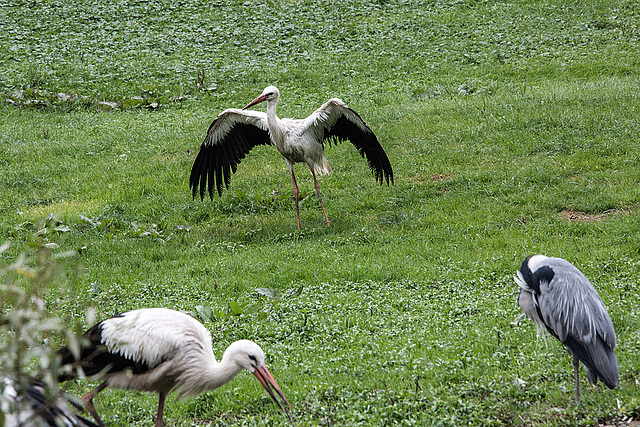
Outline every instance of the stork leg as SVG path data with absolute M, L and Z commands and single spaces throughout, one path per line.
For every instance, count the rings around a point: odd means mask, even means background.
M 579 401 L 579 360 L 578 358 L 574 353 L 573 358 L 574 375 L 575 391 L 575 399 L 577 405 Z
M 163 425 L 163 417 L 164 405 L 166 394 L 167 393 L 159 393 L 159 401 L 156 419 L 155 423 L 155 427 L 162 427 Z
M 96 388 L 83 396 L 82 399 L 86 409 L 93 417 L 99 427 L 104 427 L 104 424 L 97 413 L 93 404 L 93 398 L 102 390 L 107 387 L 107 382 L 105 381 Z
M 312 168 L 311 171 L 314 181 L 315 188 L 320 201 L 323 213 L 326 221 L 326 225 L 329 226 L 330 222 L 327 216 L 325 208 L 323 204 L 322 198 L 320 193 L 319 184 L 316 178 L 315 172 L 314 172 Z
M 300 229 L 300 223 L 299 204 L 299 200 L 298 198 L 299 194 L 299 190 L 296 181 L 293 169 L 294 168 L 290 167 L 291 175 L 293 183 L 294 191 L 294 195 L 296 208 L 297 216 L 297 228 Z

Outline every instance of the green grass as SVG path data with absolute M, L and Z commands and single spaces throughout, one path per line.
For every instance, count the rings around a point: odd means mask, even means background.
M 530 2 L 438 1 L 318 2 L 314 1 L 216 2 L 161 1 L 100 4 L 85 2 L 10 3 L 1 7 L 0 86 L 9 102 L 0 102 L 0 241 L 12 242 L 0 260 L 9 265 L 33 241 L 59 244 L 56 254 L 75 249 L 80 254 L 65 264 L 68 284 L 47 297 L 49 311 L 71 322 L 84 322 L 86 307 L 94 307 L 98 320 L 131 308 L 161 306 L 195 313 L 213 333 L 218 358 L 229 343 L 242 337 L 254 340 L 266 350 L 268 365 L 290 400 L 297 425 L 584 426 L 639 415 L 640 331 L 636 278 L 640 272 L 640 164 L 638 83 L 640 59 L 640 6 L 635 2 Z M 334 174 L 319 181 L 332 226 L 326 228 L 309 174 L 299 165 L 296 170 L 301 191 L 301 230 L 297 230 L 290 178 L 281 156 L 271 147 L 256 148 L 243 160 L 222 198 L 191 200 L 187 177 L 209 123 L 223 108 L 244 106 L 271 83 L 281 88 L 280 117 L 305 117 L 329 97 L 340 97 L 361 114 L 379 138 L 394 166 L 395 186 L 377 186 L 364 161 L 348 142 L 326 149 Z M 588 384 L 581 370 L 582 404 L 573 405 L 571 359 L 558 342 L 538 340 L 531 321 L 511 322 L 519 315 L 512 276 L 525 256 L 536 253 L 565 257 L 589 277 L 607 305 L 617 333 L 621 386 L 616 391 Z M 283 425 L 286 420 L 254 379 L 244 373 L 224 388 L 186 401 L 169 400 L 165 415 L 167 425 Z M 109 426 L 149 425 L 155 413 L 156 396 L 126 391 L 103 391 L 95 403 Z M 68 388 L 79 396 L 95 384 L 82 380 Z M 50 213 L 61 227 L 41 228 Z M 280 296 L 276 300 L 255 291 L 267 287 Z M 57 93 L 81 95 L 64 101 Z M 117 102 L 117 109 L 103 106 L 102 101 Z

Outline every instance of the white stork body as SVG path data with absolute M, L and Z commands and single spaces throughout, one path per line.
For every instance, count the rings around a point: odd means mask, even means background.
M 616 388 L 619 383 L 619 374 L 617 360 L 615 355 L 616 337 L 612 322 L 600 297 L 589 281 L 575 266 L 564 259 L 535 255 L 524 260 L 514 279 L 519 286 L 518 302 L 523 312 L 534 321 L 537 327 L 545 329 L 564 344 L 573 355 L 575 398 L 577 403 L 579 399 L 579 383 L 578 370 L 580 361 L 586 367 L 589 381 L 594 384 L 600 379 L 608 388 Z
M 333 138 L 349 140 L 367 160 L 376 180 L 381 183 L 393 181 L 393 172 L 388 158 L 375 135 L 358 114 L 336 97 L 328 101 L 306 119 L 279 119 L 275 111 L 280 94 L 276 87 L 270 86 L 264 89 L 263 93 L 243 109 L 228 109 L 222 112 L 211 125 L 193 166 L 190 177 L 190 185 L 194 198 L 198 191 L 202 200 L 207 189 L 212 199 L 215 187 L 221 196 L 223 184 L 228 188 L 231 173 L 236 171 L 237 165 L 255 145 L 274 145 L 284 159 L 292 177 L 297 215 L 297 225 L 300 229 L 300 221 L 298 196 L 299 192 L 293 169 L 294 163 L 304 163 L 313 175 L 315 188 L 318 195 L 327 225 L 330 224 L 322 200 L 316 175 L 332 174 L 331 168 L 324 154 L 324 142 Z M 267 102 L 267 114 L 245 109 L 263 101 Z
M 257 344 L 247 340 L 236 341 L 229 346 L 218 364 L 213 353 L 211 335 L 202 324 L 184 313 L 164 308 L 149 308 L 130 311 L 103 321 L 89 329 L 84 335 L 90 344 L 83 348 L 79 359 L 74 358 L 69 349 L 60 350 L 64 365 L 79 365 L 87 376 L 97 375 L 106 380 L 97 388 L 83 397 L 84 404 L 100 425 L 104 425 L 93 407 L 92 398 L 106 387 L 136 390 L 159 393 L 159 399 L 156 426 L 161 427 L 164 402 L 167 395 L 176 389 L 181 397 L 195 396 L 205 391 L 215 389 L 231 381 L 244 368 L 253 373 L 282 410 L 291 418 L 288 409 L 279 402 L 271 389 L 275 390 L 289 407 L 289 403 L 264 363 L 264 353 Z M 61 376 L 60 381 L 73 378 L 75 374 Z

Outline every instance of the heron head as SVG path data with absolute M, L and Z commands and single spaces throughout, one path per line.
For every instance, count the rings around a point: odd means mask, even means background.
M 554 276 L 554 272 L 552 268 L 548 266 L 547 261 L 549 258 L 543 255 L 533 255 L 524 259 L 519 270 L 517 272 L 517 276 L 514 278 L 517 284 L 522 288 L 526 290 L 532 290 L 539 294 L 540 283 L 543 282 L 550 283 Z
M 518 269 L 514 278 L 515 282 L 523 289 L 528 289 L 530 285 L 532 272 L 529 265 L 530 260 L 533 256 L 528 256 L 523 260 L 519 269 Z

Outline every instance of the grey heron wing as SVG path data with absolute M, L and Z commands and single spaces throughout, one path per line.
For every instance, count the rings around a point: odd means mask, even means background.
M 342 140 L 349 140 L 358 150 L 361 156 L 366 158 L 370 169 L 374 175 L 376 180 L 382 184 L 384 181 L 393 183 L 393 170 L 387 155 L 373 132 L 358 114 L 339 99 L 333 98 L 325 103 L 317 110 L 304 120 L 302 129 L 314 132 L 316 139 L 324 145 L 325 140 L 331 142 L 335 138 Z
M 538 298 L 539 309 L 545 324 L 550 331 L 564 344 L 594 373 L 606 384 L 611 387 L 617 385 L 618 379 L 618 366 L 614 351 L 616 343 L 615 334 L 611 320 L 601 299 L 589 281 L 576 267 L 564 260 L 557 258 L 549 258 L 548 265 L 554 272 L 552 280 L 548 283 L 544 281 L 540 283 L 540 294 Z
M 570 335 L 575 339 L 584 342 L 591 342 L 596 335 L 600 335 L 611 348 L 615 348 L 615 333 L 609 316 L 600 297 L 589 281 L 575 266 L 560 258 L 548 258 L 548 265 L 553 271 L 554 275 L 550 282 L 541 281 L 538 302 L 546 325 L 556 333 L 562 342 Z
M 614 350 L 598 335 L 594 341 L 590 344 L 575 340 L 572 336 L 568 336 L 564 343 L 578 358 L 586 367 L 589 372 L 588 379 L 595 384 L 597 377 L 608 387 L 613 389 L 619 385 L 619 372 L 617 360 Z
M 202 200 L 207 190 L 211 199 L 216 188 L 218 193 L 222 195 L 223 183 L 228 189 L 231 173 L 235 173 L 239 163 L 252 148 L 258 145 L 270 145 L 270 140 L 266 120 L 266 113 L 249 110 L 228 109 L 222 112 L 211 124 L 192 168 L 189 181 L 193 198 L 198 192 Z

